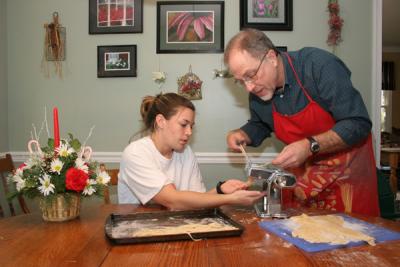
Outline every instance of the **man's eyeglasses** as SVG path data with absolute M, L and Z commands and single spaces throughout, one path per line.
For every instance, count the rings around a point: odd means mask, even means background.
M 243 79 L 235 79 L 235 83 L 240 85 L 245 86 L 248 84 L 253 83 L 256 81 L 256 76 L 258 73 L 264 60 L 265 59 L 268 52 L 266 52 L 261 59 L 259 64 L 255 71 L 254 70 L 254 74 L 248 76 L 244 76 Z

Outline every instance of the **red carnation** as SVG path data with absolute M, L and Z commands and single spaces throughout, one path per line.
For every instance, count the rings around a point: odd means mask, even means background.
M 87 181 L 89 178 L 88 174 L 81 170 L 76 168 L 70 168 L 66 173 L 66 189 L 75 191 L 80 192 L 78 191 L 83 191 L 86 185 L 87 185 Z

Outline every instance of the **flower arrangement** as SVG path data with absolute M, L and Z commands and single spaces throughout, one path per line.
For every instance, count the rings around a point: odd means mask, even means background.
M 327 40 L 327 44 L 335 49 L 335 48 L 342 40 L 341 36 L 341 32 L 344 20 L 339 16 L 340 9 L 339 5 L 338 0 L 328 0 L 328 4 L 329 18 L 328 23 L 330 31 L 329 32 Z
M 80 194 L 81 196 L 102 195 L 104 189 L 110 181 L 110 177 L 106 171 L 100 171 L 97 167 L 97 163 L 90 160 L 90 155 L 85 156 L 84 149 L 78 139 L 74 138 L 72 134 L 69 134 L 69 140 L 63 139 L 59 141 L 59 146 L 55 146 L 55 140 L 49 137 L 47 147 L 41 148 L 36 140 L 34 140 L 37 146 L 36 151 L 31 151 L 29 159 L 16 169 L 15 173 L 10 176 L 10 181 L 14 182 L 16 186 L 16 192 L 9 196 L 11 198 L 21 195 L 31 198 L 39 197 L 48 199 L 50 200 L 60 194 L 71 193 Z

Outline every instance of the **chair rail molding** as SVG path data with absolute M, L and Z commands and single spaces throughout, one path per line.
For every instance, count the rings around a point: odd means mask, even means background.
M 239 153 L 210 152 L 199 152 L 195 154 L 199 164 L 246 164 L 245 159 L 243 155 Z M 106 163 L 119 163 L 122 156 L 122 152 L 95 152 L 91 155 L 93 159 L 99 162 Z M 249 157 L 251 158 L 253 163 L 260 163 L 271 162 L 277 155 L 277 153 L 248 153 Z M 28 158 L 30 152 L 21 152 L 15 151 L 13 152 L 9 152 L 12 156 L 14 161 L 20 163 L 25 162 Z

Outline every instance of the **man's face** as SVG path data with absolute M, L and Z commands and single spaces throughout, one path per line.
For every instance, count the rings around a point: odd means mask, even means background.
M 271 99 L 277 87 L 278 75 L 278 61 L 275 52 L 272 50 L 267 51 L 261 58 L 255 58 L 246 51 L 242 51 L 235 49 L 230 52 L 228 64 L 230 71 L 234 76 L 238 83 L 239 83 L 249 92 L 259 97 L 263 100 L 266 101 Z

